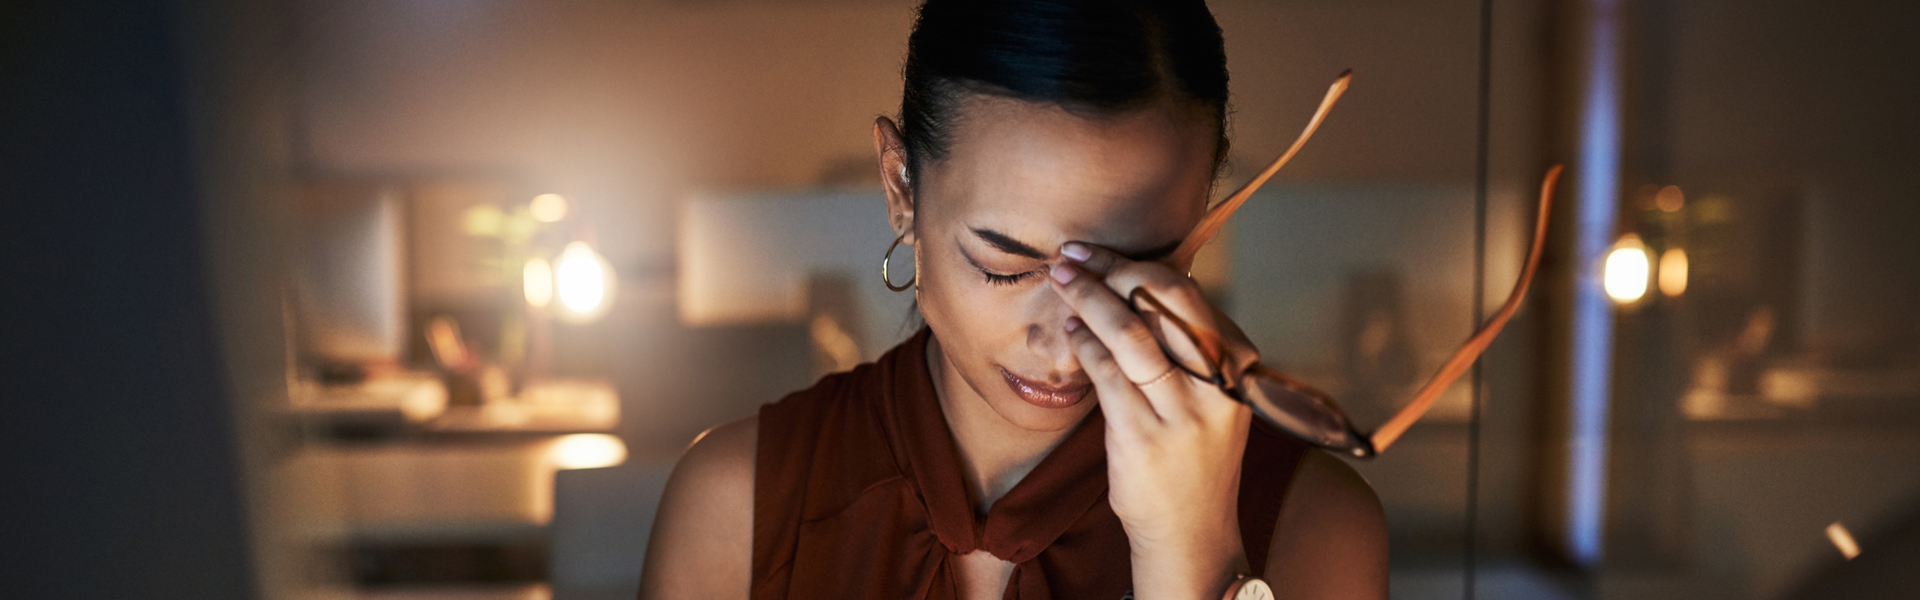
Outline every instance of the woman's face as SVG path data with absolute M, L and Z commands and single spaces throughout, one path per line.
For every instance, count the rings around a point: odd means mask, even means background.
M 1169 100 L 1115 115 L 1087 116 L 1052 105 L 975 94 L 962 102 L 946 159 L 926 162 L 912 191 L 889 184 L 889 205 L 897 228 L 911 222 L 920 309 L 938 339 L 945 359 L 997 414 L 1021 429 L 1058 432 L 1076 425 L 1097 403 L 1089 380 L 1066 344 L 1063 326 L 1071 311 L 1043 280 L 1064 242 L 1077 241 L 1107 247 L 1138 260 L 1161 260 L 1172 252 L 1203 215 L 1214 173 L 1216 134 L 1208 113 L 1189 104 Z M 913 203 L 892 196 L 918 194 Z

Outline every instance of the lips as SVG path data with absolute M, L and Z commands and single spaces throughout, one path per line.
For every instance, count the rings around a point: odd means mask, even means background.
M 1089 383 L 1082 383 L 1066 386 L 1053 386 L 1023 378 L 1003 368 L 1002 374 L 1008 385 L 1022 400 L 1039 408 L 1058 409 L 1074 406 L 1086 398 L 1093 386 Z

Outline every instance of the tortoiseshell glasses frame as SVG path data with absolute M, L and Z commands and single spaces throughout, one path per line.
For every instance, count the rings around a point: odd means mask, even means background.
M 1256 363 L 1243 369 L 1233 366 L 1218 333 L 1197 328 L 1179 317 L 1142 288 L 1130 295 L 1129 304 L 1148 326 L 1166 356 L 1179 369 L 1216 387 L 1233 399 L 1251 407 L 1255 414 L 1293 435 L 1316 446 L 1361 458 L 1373 458 L 1395 442 L 1409 427 L 1427 413 L 1436 399 L 1474 363 L 1513 315 L 1528 290 L 1541 259 L 1553 191 L 1562 167 L 1554 166 L 1541 184 L 1534 235 L 1525 265 L 1503 307 L 1480 327 L 1395 415 L 1372 433 L 1359 430 L 1330 395 L 1270 367 Z M 1304 145 L 1348 86 L 1352 75 L 1344 72 L 1331 87 L 1307 127 L 1288 150 L 1242 188 L 1212 208 L 1169 260 L 1177 266 L 1187 268 L 1200 247 L 1213 237 L 1233 212 Z

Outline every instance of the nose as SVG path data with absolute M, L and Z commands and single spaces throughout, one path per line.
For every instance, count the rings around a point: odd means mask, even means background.
M 1084 378 L 1080 374 L 1082 369 L 1074 353 L 1065 328 L 1066 321 L 1075 314 L 1067 304 L 1049 289 L 1041 288 L 1042 295 L 1036 298 L 1032 313 L 1032 320 L 1026 328 L 1027 347 L 1050 366 L 1047 376 L 1049 385 L 1065 385 Z

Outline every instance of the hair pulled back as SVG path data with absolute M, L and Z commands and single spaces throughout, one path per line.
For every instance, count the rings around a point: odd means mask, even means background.
M 908 44 L 901 114 L 901 128 L 910 180 L 916 181 L 926 163 L 946 157 L 962 100 L 969 94 L 985 94 L 1059 105 L 1074 112 L 1112 115 L 1168 97 L 1195 103 L 1211 112 L 1217 130 L 1216 165 L 1226 156 L 1228 80 L 1222 33 L 1203 0 L 927 0 L 921 7 Z

